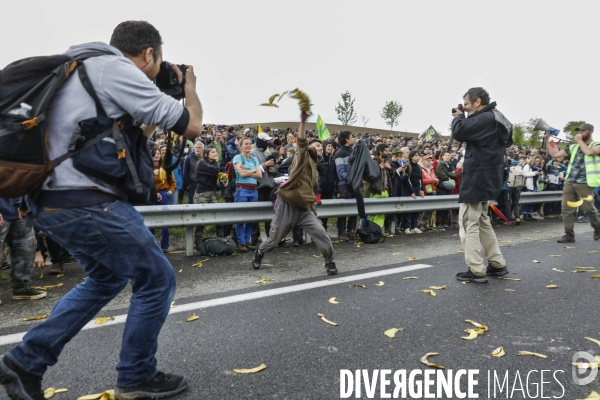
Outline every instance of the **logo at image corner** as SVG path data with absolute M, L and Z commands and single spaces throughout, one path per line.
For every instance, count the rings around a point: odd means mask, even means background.
M 587 385 L 595 379 L 598 373 L 598 360 L 593 357 L 590 353 L 582 351 L 574 353 L 572 360 L 573 365 L 572 370 L 572 377 L 574 384 L 582 386 Z

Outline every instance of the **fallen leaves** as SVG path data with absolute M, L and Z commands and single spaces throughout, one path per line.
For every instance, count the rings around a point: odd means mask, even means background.
M 394 338 L 397 332 L 405 331 L 403 330 L 406 328 L 393 328 L 386 330 L 384 333 L 384 335 L 390 338 Z
M 363 284 L 355 284 L 351 287 L 357 287 L 365 289 L 367 289 L 367 286 Z
M 469 335 L 465 337 L 463 335 L 462 339 L 467 340 L 472 340 L 476 338 L 477 336 L 482 335 L 490 329 L 486 326 L 477 322 L 468 319 L 464 321 L 475 326 L 477 328 L 475 329 L 466 329 L 465 332 L 469 334 Z
M 595 279 L 600 279 L 600 275 L 594 275 L 590 276 L 590 278 Z
M 552 268 L 553 271 L 559 272 L 563 272 L 565 271 L 556 268 Z
M 467 340 L 472 340 L 476 338 L 477 338 L 478 334 L 476 330 L 477 329 L 467 329 L 466 332 L 470 335 L 465 337 L 466 336 L 461 337 L 462 339 Z
M 338 324 L 327 319 L 326 319 L 324 314 L 318 313 L 320 314 L 317 314 L 321 319 L 324 322 L 333 326 L 338 326 Z
M 56 288 L 62 287 L 65 284 L 61 283 L 59 283 L 55 285 L 42 286 L 38 286 L 32 287 L 35 289 L 46 291 L 46 290 Z
M 584 337 L 584 338 L 593 342 L 599 345 L 600 347 L 600 340 L 599 340 L 592 338 L 588 337 Z
M 494 350 L 491 354 L 494 357 L 503 357 L 505 354 L 503 347 L 501 346 Z
M 564 246 L 564 248 L 569 249 L 574 249 L 577 247 L 573 246 Z
M 275 280 L 271 278 L 266 277 L 268 278 L 264 278 L 260 280 L 254 282 L 254 283 L 259 284 L 267 283 L 267 282 Z
M 433 352 L 425 354 L 423 357 L 420 358 L 420 362 L 425 365 L 432 368 L 441 369 L 445 369 L 444 367 L 437 364 L 433 363 L 428 360 L 429 357 L 439 355 L 439 353 L 436 353 Z
M 406 277 L 402 279 L 404 280 L 409 280 L 418 279 L 420 278 L 413 276 L 409 276 L 411 277 Z
M 550 289 L 554 289 L 558 288 L 558 285 L 556 284 L 549 284 L 551 285 L 547 285 L 546 288 Z
M 192 267 L 200 268 L 204 265 L 203 264 L 202 262 L 199 262 L 195 264 L 192 264 Z
M 52 397 L 56 394 L 59 393 L 63 393 L 68 392 L 68 389 L 56 389 L 52 387 L 45 389 L 44 392 L 44 396 L 47 400 L 48 399 Z
M 402 253 L 400 252 L 396 252 L 392 253 L 393 256 L 402 255 Z
M 198 317 L 194 312 L 191 316 L 186 319 L 187 322 L 191 322 L 199 319 L 199 315 Z
M 382 281 L 379 281 L 379 283 L 373 285 L 378 286 L 383 286 L 386 284 Z
M 115 318 L 113 317 L 97 317 L 99 318 L 95 318 L 95 324 L 97 325 L 101 325 L 109 321 L 114 321 Z
M 600 394 L 595 391 L 592 391 L 592 393 L 590 393 L 589 397 L 588 397 L 585 399 L 577 399 L 580 400 L 600 400 Z
M 539 263 L 541 262 L 537 260 L 533 260 L 534 263 Z
M 340 302 L 336 301 L 336 297 L 333 297 L 329 299 L 329 303 L 334 304 L 340 304 L 338 303 Z
M 560 257 L 563 255 L 549 255 L 549 257 Z
M 321 256 L 322 255 L 317 255 L 313 254 L 312 256 L 316 258 L 320 258 Z
M 101 393 L 86 395 L 78 398 L 77 400 L 110 400 L 114 399 L 114 390 L 112 389 Z
M 48 318 L 50 315 L 50 313 L 45 313 L 47 314 L 44 314 L 29 318 L 23 318 L 23 321 L 31 321 L 42 320 Z
M 409 256 L 408 259 L 410 261 L 416 261 L 419 259 L 413 256 Z
M 234 372 L 240 374 L 251 374 L 259 372 L 264 370 L 268 367 L 267 366 L 266 364 L 262 364 L 259 366 L 254 368 L 248 369 L 233 369 Z
M 515 292 L 515 290 L 513 289 L 505 289 L 505 291 L 511 292 Z
M 432 286 L 428 287 L 431 289 L 438 290 L 444 290 L 448 287 L 445 285 L 441 286 Z
M 599 251 L 588 251 L 589 254 L 599 254 Z
M 548 358 L 547 356 L 542 354 L 528 351 L 519 351 L 518 354 L 520 356 L 533 356 L 546 359 Z
M 431 294 L 429 295 L 436 297 L 434 296 L 438 296 L 437 295 L 434 290 L 426 289 L 428 290 L 419 290 L 419 292 L 427 294 Z
M 521 278 L 517 278 L 503 277 L 498 277 L 498 279 L 506 280 L 517 281 L 521 281 Z

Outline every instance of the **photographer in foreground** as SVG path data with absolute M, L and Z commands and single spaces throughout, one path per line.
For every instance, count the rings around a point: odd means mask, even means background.
M 565 235 L 556 241 L 559 243 L 570 243 L 575 242 L 574 230 L 577 208 L 570 207 L 567 202 L 571 201 L 575 202 L 589 197 L 594 198 L 594 187 L 600 186 L 600 169 L 594 161 L 594 156 L 600 155 L 600 143 L 592 141 L 593 125 L 586 123 L 575 129 L 579 132 L 574 138 L 576 143 L 569 146 L 562 150 L 555 149 L 551 146 L 546 146 L 549 154 L 552 158 L 563 157 L 570 160 L 564 183 L 562 202 L 562 217 L 565 231 Z M 594 229 L 593 240 L 600 240 L 600 222 L 597 210 L 594 206 L 593 201 L 583 201 L 580 206 Z M 549 133 L 543 138 L 547 145 Z
M 82 265 L 88 278 L 59 300 L 48 319 L 31 329 L 24 338 L 23 343 L 7 352 L 0 361 L 0 379 L 12 399 L 43 399 L 42 378 L 48 367 L 55 364 L 65 345 L 107 304 L 131 282 L 132 295 L 123 334 L 115 395 L 115 399 L 152 398 L 170 397 L 188 388 L 185 377 L 158 372 L 156 356 L 158 336 L 169 311 L 175 290 L 175 276 L 173 268 L 162 252 L 140 215 L 126 199 L 120 186 L 107 183 L 78 169 L 71 157 L 53 171 L 51 186 L 48 178 L 33 208 L 35 226 L 70 252 Z M 49 155 L 54 158 L 66 153 L 75 127 L 81 121 L 99 116 L 102 108 L 108 119 L 120 119 L 127 114 L 142 124 L 143 135 L 150 136 L 157 126 L 192 138 L 198 136 L 202 129 L 202 108 L 195 89 L 196 78 L 190 65 L 187 69 L 184 89 L 187 100 L 185 108 L 175 99 L 161 92 L 152 82 L 159 73 L 162 61 L 162 37 L 153 26 L 143 21 L 125 21 L 115 28 L 109 45 L 98 42 L 73 46 L 64 54 L 74 57 L 84 54 L 101 52 L 106 54 L 86 59 L 83 63 L 93 90 L 99 100 L 97 105 L 81 79 L 82 70 L 79 66 L 57 93 L 49 110 Z M 180 83 L 183 78 L 181 70 L 174 68 Z M 139 129 L 135 127 L 124 133 L 139 134 Z
M 482 87 L 470 88 L 463 98 L 465 107 L 453 108 L 452 137 L 455 141 L 467 143 L 459 192 L 459 234 L 465 250 L 465 259 L 470 271 L 456 274 L 456 278 L 460 281 L 484 283 L 488 281 L 487 275 L 500 276 L 508 274 L 506 262 L 501 253 L 496 236 L 488 216 L 489 201 L 499 197 L 503 185 L 504 165 L 504 157 L 506 150 L 512 143 L 512 125 L 496 108 L 496 102 L 490 103 L 489 94 Z M 489 264 L 486 271 L 480 251 L 482 246 Z M 462 111 L 469 113 L 467 119 Z

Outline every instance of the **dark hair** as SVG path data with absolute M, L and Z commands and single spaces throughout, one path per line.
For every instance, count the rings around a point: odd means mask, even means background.
M 411 161 L 412 163 L 412 158 L 416 155 L 420 155 L 420 153 L 418 149 L 413 149 L 415 150 L 410 151 L 408 159 L 410 163 Z
M 345 146 L 348 139 L 351 137 L 352 133 L 349 131 L 341 131 L 338 138 L 339 142 L 342 146 Z
M 388 147 L 387 145 L 382 143 L 383 144 L 379 144 L 376 148 L 376 156 L 379 156 L 379 154 L 384 152 Z
M 148 22 L 144 21 L 126 21 L 119 24 L 114 30 L 110 41 L 110 45 L 117 48 L 126 55 L 131 56 L 137 56 L 143 53 L 146 48 L 154 48 L 153 58 L 155 62 L 157 56 L 161 51 L 162 39 L 158 30 Z
M 515 158 L 515 154 L 514 151 L 510 150 L 508 151 L 507 151 L 506 155 L 507 153 L 507 155 L 510 159 L 514 159 Z
M 229 126 L 231 127 L 228 127 L 227 132 L 230 134 L 234 131 L 234 127 L 233 126 Z
M 216 147 L 212 146 L 208 146 L 203 149 L 203 152 L 202 157 L 205 162 L 210 163 L 209 156 L 209 155 L 213 148 L 214 149 L 216 150 Z
M 463 98 L 468 96 L 470 102 L 473 103 L 478 99 L 482 100 L 481 101 L 481 105 L 484 106 L 489 104 L 490 100 L 489 93 L 484 89 L 480 87 L 470 88 L 464 95 Z

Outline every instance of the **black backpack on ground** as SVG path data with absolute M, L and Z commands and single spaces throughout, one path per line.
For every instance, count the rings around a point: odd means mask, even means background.
M 201 243 L 197 244 L 196 249 L 203 255 L 212 257 L 223 256 L 228 256 L 232 254 L 237 251 L 238 247 L 237 243 L 233 237 L 229 236 L 225 238 L 215 237 L 207 238 L 203 239 Z
M 371 244 L 383 243 L 385 241 L 385 237 L 382 232 L 381 228 L 375 223 L 369 220 L 368 219 L 366 229 L 357 229 L 356 232 L 364 243 Z

